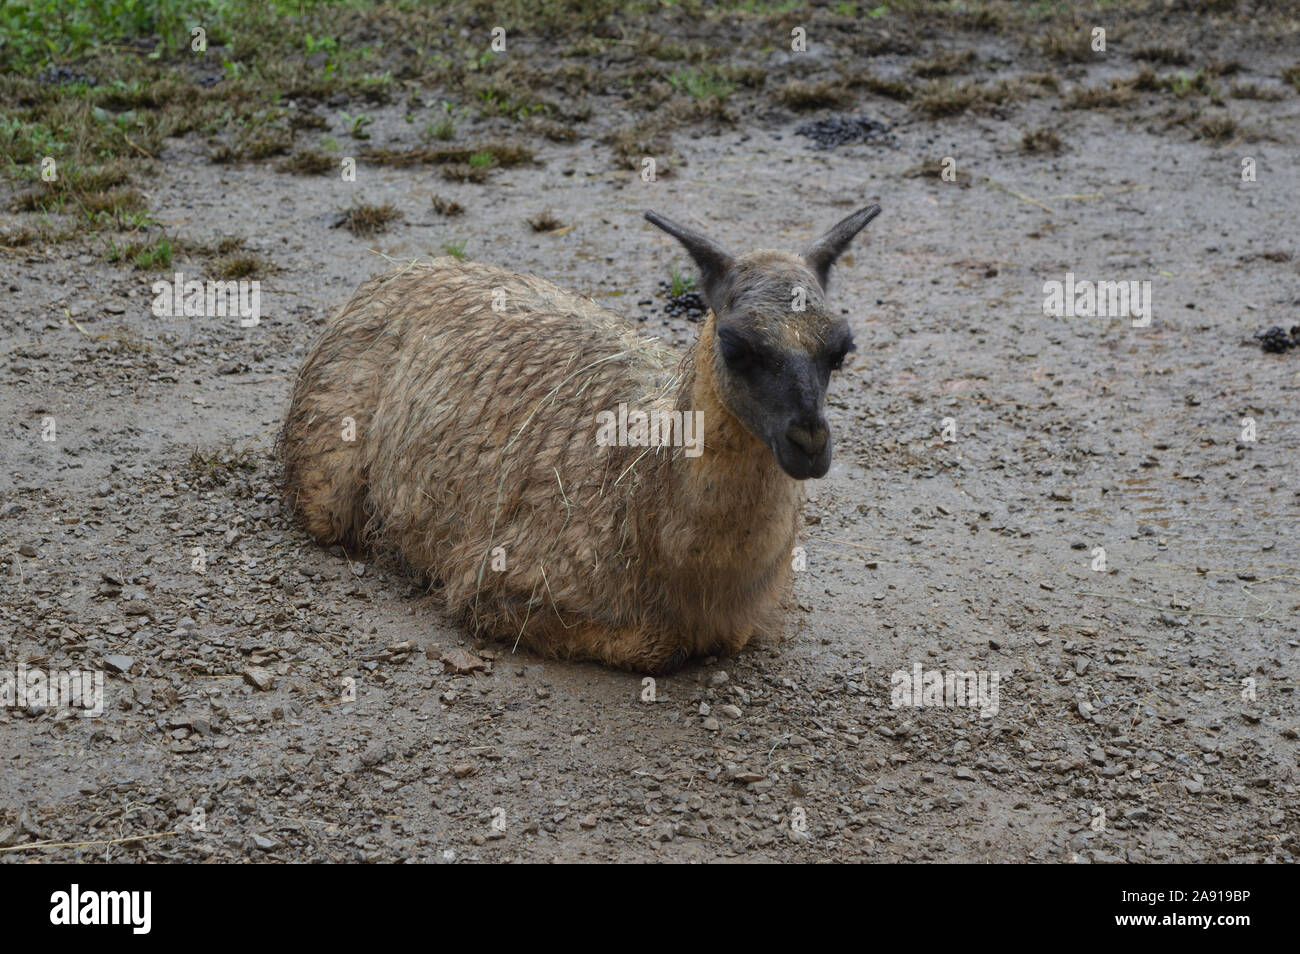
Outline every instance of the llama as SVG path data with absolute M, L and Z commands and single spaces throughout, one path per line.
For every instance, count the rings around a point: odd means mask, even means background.
M 733 653 L 774 624 L 788 586 L 805 481 L 829 470 L 833 442 L 823 409 L 829 380 L 854 345 L 847 322 L 828 311 L 824 296 L 831 265 L 881 208 L 872 205 L 843 218 L 799 255 L 765 249 L 735 256 L 704 236 L 649 211 L 644 217 L 682 243 L 698 268 L 707 311 L 697 341 L 683 356 L 592 302 L 539 278 L 450 258 L 402 265 L 364 283 L 329 324 L 300 369 L 280 439 L 287 499 L 309 533 L 323 544 L 392 549 L 431 580 L 472 631 L 553 657 L 593 660 L 647 674 L 670 674 L 694 656 Z M 596 441 L 597 431 L 621 405 L 656 421 L 661 434 L 626 426 L 627 441 Z M 702 422 L 702 439 L 693 455 L 682 432 L 689 421 Z

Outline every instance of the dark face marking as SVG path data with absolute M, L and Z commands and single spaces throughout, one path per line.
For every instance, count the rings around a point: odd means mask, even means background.
M 830 266 L 856 233 L 880 211 L 872 206 L 847 217 L 813 243 L 802 258 L 782 252 L 761 251 L 734 258 L 709 240 L 649 212 L 646 217 L 681 240 L 700 268 L 706 297 L 715 314 L 715 338 L 701 345 L 713 347 L 715 376 L 723 403 L 754 436 L 766 444 L 783 470 L 794 479 L 820 478 L 829 471 L 833 444 L 824 412 L 826 394 L 831 376 L 855 347 L 846 320 L 831 316 L 823 297 Z
M 823 409 L 831 374 L 840 367 L 853 342 L 846 321 L 829 316 L 818 281 L 806 265 L 793 256 L 769 252 L 743 257 L 735 263 L 716 321 L 717 378 L 724 403 L 748 430 L 769 447 L 782 469 L 796 480 L 824 476 L 829 468 L 833 443 Z

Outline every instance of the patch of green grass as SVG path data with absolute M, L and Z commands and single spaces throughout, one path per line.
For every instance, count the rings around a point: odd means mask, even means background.
M 463 81 L 462 87 L 465 92 L 473 96 L 480 114 L 485 117 L 497 117 L 523 121 L 535 115 L 547 115 L 558 110 L 548 101 L 537 94 L 533 83 L 538 83 L 539 78 L 530 73 L 525 77 L 507 68 L 488 76 L 471 75 Z
M 725 101 L 734 91 L 735 85 L 723 76 L 717 69 L 709 67 L 679 69 L 668 77 L 669 83 L 676 89 L 695 99 L 712 98 Z
M 466 244 L 465 240 L 449 240 L 441 243 L 441 250 L 446 254 L 457 259 L 464 259 L 465 255 Z
M 52 181 L 39 180 L 33 188 L 16 195 L 10 205 L 11 211 L 40 213 L 45 215 L 66 214 L 78 216 L 78 225 L 89 228 L 114 227 L 129 229 L 149 225 L 144 197 L 139 190 L 129 185 L 128 164 L 120 160 L 114 160 L 104 165 L 87 168 L 74 166 L 55 166 L 59 177 Z
M 424 126 L 423 134 L 426 139 L 441 141 L 451 140 L 455 134 L 455 122 L 449 117 L 445 117 L 435 121 L 430 121 Z
M 96 51 L 113 41 L 158 35 L 165 44 L 181 45 L 192 23 L 212 23 L 220 4 L 206 0 L 188 3 L 183 0 L 152 0 L 146 3 L 135 0 L 6 0 L 0 14 L 0 65 L 7 69 L 39 67 L 52 60 L 72 60 Z
M 1209 74 L 1202 70 L 1192 74 L 1181 71 L 1163 79 L 1163 86 L 1175 95 L 1181 97 L 1196 95 L 1216 96 L 1216 90 Z
M 803 6 L 801 0 L 733 0 L 731 6 L 733 10 L 766 16 L 791 12 Z
M 85 224 L 91 228 L 114 227 L 129 230 L 147 227 L 154 224 L 149 218 L 144 197 L 139 191 L 133 188 L 119 188 L 106 192 L 87 195 L 78 200 L 78 209 L 85 217 Z
M 670 295 L 675 298 L 695 290 L 695 278 L 693 272 L 680 270 L 674 263 L 670 268 Z
M 370 135 L 365 128 L 374 123 L 374 117 L 364 113 L 353 116 L 345 112 L 341 115 L 344 122 L 348 127 L 350 135 L 357 140 L 368 140 Z
M 306 129 L 382 140 L 372 103 L 403 102 L 413 131 L 424 128 L 424 142 L 351 145 L 346 150 L 383 165 L 433 165 L 453 181 L 485 182 L 510 163 L 500 152 L 484 160 L 485 144 L 447 153 L 478 116 L 519 123 L 518 134 L 571 142 L 600 107 L 601 129 L 619 164 L 636 169 L 648 154 L 667 175 L 672 134 L 693 135 L 691 124 L 724 123 L 778 103 L 793 109 L 839 108 L 878 96 L 914 103 L 919 114 L 942 116 L 993 109 L 1066 76 L 1066 87 L 1076 82 L 1070 64 L 1101 59 L 1089 49 L 1093 16 L 1058 0 L 831 0 L 817 5 L 785 0 L 452 0 L 439 4 L 392 0 L 8 0 L 0 8 L 0 171 L 15 196 L 35 195 L 30 214 L 61 217 L 57 226 L 81 231 L 148 224 L 145 181 L 169 137 L 189 134 L 209 144 L 217 161 L 277 160 L 280 168 L 304 174 L 329 174 L 330 139 L 304 149 Z M 1043 63 L 1043 81 L 984 83 L 923 86 L 917 80 L 965 79 L 962 70 L 1008 65 L 991 52 L 1028 35 L 1058 62 Z M 39 162 L 48 155 L 63 169 L 91 169 L 119 159 L 140 171 L 128 180 L 83 197 L 40 193 Z M 854 66 L 811 77 L 785 56 L 793 24 L 807 24 L 811 42 Z M 1202 72 L 1156 88 L 1177 96 L 1208 95 L 1234 67 L 1196 53 Z M 1199 12 L 1228 5 L 1226 0 L 1185 0 L 1159 15 L 1166 31 L 1147 36 L 1175 45 Z M 1288 22 L 1274 4 L 1242 4 L 1222 22 L 1233 37 L 1249 24 L 1260 34 Z M 1106 0 L 1103 21 L 1115 23 L 1112 40 L 1143 29 L 1148 0 Z M 935 37 L 945 46 L 972 46 L 959 38 L 976 29 L 998 32 L 970 52 L 934 52 Z M 509 56 L 486 50 L 486 30 L 499 22 L 510 30 Z M 862 67 L 874 56 L 907 57 L 889 71 L 878 77 Z M 207 51 L 190 50 L 189 27 L 201 23 L 207 32 Z M 1177 69 L 1182 55 L 1153 48 L 1138 51 Z M 1299 65 L 1285 75 L 1300 90 Z M 446 101 L 425 108 L 431 90 Z
M 171 266 L 175 251 L 172 240 L 163 234 L 153 240 L 145 242 L 131 242 L 121 245 L 110 239 L 107 244 L 106 260 L 111 263 L 129 263 L 139 270 L 157 270 Z

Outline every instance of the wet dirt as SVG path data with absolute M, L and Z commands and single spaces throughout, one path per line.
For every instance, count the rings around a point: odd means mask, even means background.
M 677 138 L 675 174 L 651 183 L 611 165 L 594 138 L 539 145 L 536 165 L 497 170 L 487 185 L 443 183 L 429 170 L 359 166 L 356 183 L 281 174 L 268 164 L 211 166 L 195 141 L 171 140 L 149 198 L 155 216 L 205 238 L 238 233 L 281 269 L 263 281 L 260 324 L 242 329 L 237 318 L 155 318 L 151 276 L 57 248 L 0 257 L 4 438 L 0 445 L 0 668 L 106 669 L 104 715 L 84 720 L 48 707 L 0 709 L 0 860 L 95 860 L 1294 861 L 1300 813 L 1297 800 L 1300 354 L 1263 352 L 1253 333 L 1295 323 L 1300 295 L 1297 261 L 1260 259 L 1258 253 L 1296 250 L 1295 98 L 1238 105 L 1277 138 L 1212 145 L 1128 111 L 1064 110 L 1057 99 L 1030 99 L 1009 115 L 923 121 L 879 98 L 841 113 L 889 124 L 889 140 L 818 149 L 796 131 L 807 115 Z M 848 315 L 859 348 L 832 388 L 833 470 L 808 488 L 801 568 L 781 635 L 647 686 L 639 676 L 477 645 L 398 567 L 379 557 L 318 548 L 281 511 L 272 446 L 294 373 L 325 318 L 369 275 L 464 240 L 466 257 L 535 273 L 577 290 L 680 345 L 699 324 L 663 314 L 663 277 L 686 256 L 639 216 L 646 207 L 697 226 L 727 246 L 797 248 L 847 212 L 871 201 L 885 208 L 833 272 L 830 300 Z M 1044 281 L 1085 278 L 1151 281 L 1152 321 L 1044 316 Z M 998 674 L 996 713 L 969 706 L 893 706 L 893 676 L 916 668 Z M 353 201 L 395 204 L 404 215 L 386 234 L 362 240 L 328 224 Z M 400 108 L 376 109 L 372 143 L 412 145 Z M 1020 136 L 1048 124 L 1067 145 L 1060 157 L 1023 156 Z M 957 182 L 905 173 L 947 155 L 955 160 Z M 571 230 L 535 233 L 525 220 L 551 209 Z M 442 657 L 461 647 L 486 663 L 461 675 Z M 465 205 L 454 221 L 431 211 L 435 194 Z M 1256 159 L 1258 181 L 1241 182 L 1241 157 Z M 1268 76 L 1286 62 L 1260 58 L 1250 68 Z

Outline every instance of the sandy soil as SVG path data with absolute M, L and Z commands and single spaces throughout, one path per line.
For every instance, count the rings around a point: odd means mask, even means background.
M 356 183 L 283 175 L 268 164 L 211 166 L 195 141 L 171 140 L 148 199 L 156 217 L 203 238 L 238 233 L 281 268 L 262 283 L 262 320 L 154 318 L 150 275 L 58 247 L 0 256 L 4 439 L 0 444 L 0 667 L 107 668 L 105 714 L 90 720 L 42 707 L 0 709 L 0 848 L 43 842 L 92 844 L 0 852 L 0 860 L 211 860 L 1294 861 L 1297 848 L 1297 611 L 1300 607 L 1299 352 L 1264 354 L 1253 333 L 1298 322 L 1296 114 L 1295 98 L 1234 104 L 1240 121 L 1262 134 L 1215 146 L 1162 126 L 1153 110 L 1065 110 L 1058 98 L 1033 99 L 1006 113 L 929 122 L 874 99 L 868 112 L 896 125 L 881 142 L 819 150 L 793 131 L 807 116 L 675 137 L 675 172 L 651 184 L 612 166 L 594 139 L 540 144 L 537 165 L 499 170 L 487 185 L 444 183 L 425 170 L 360 167 Z M 832 390 L 835 463 L 806 505 L 805 553 L 783 636 L 659 681 L 650 703 L 637 676 L 477 645 L 395 564 L 317 547 L 281 513 L 273 440 L 296 368 L 325 318 L 369 275 L 463 239 L 468 257 L 533 272 L 578 290 L 677 343 L 697 326 L 663 318 L 662 281 L 683 252 L 639 217 L 645 207 L 694 223 L 729 246 L 796 248 L 851 209 L 874 200 L 885 209 L 841 263 L 830 294 L 848 313 L 860 349 Z M 1077 277 L 1151 281 L 1153 321 L 1044 316 L 1043 282 Z M 998 673 L 999 709 L 891 706 L 891 674 L 914 668 Z M 352 200 L 395 203 L 405 218 L 372 240 L 329 226 Z M 397 107 L 375 111 L 374 143 L 411 146 L 415 136 Z M 1066 144 L 1056 158 L 1021 154 L 1020 135 L 1048 124 Z M 440 658 L 459 646 L 478 654 L 486 668 L 456 675 Z M 906 173 L 944 155 L 956 159 L 957 182 Z M 535 234 L 524 219 L 550 208 L 572 231 Z M 461 201 L 467 214 L 448 221 L 429 210 L 434 193 Z M 1260 56 L 1248 70 L 1272 76 L 1288 59 Z M 1114 70 L 1078 67 L 1080 81 L 1103 83 Z M 1243 156 L 1257 161 L 1257 182 L 1240 181 Z

